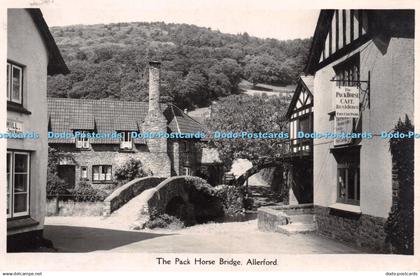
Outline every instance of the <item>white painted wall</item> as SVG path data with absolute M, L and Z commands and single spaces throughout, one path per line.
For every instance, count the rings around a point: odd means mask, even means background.
M 31 156 L 30 199 L 30 216 L 41 223 L 38 226 L 16 230 L 7 234 L 11 234 L 44 228 L 43 227 L 44 219 L 46 211 L 46 180 L 48 148 L 47 139 L 48 120 L 47 115 L 47 73 L 48 55 L 47 50 L 32 19 L 27 11 L 20 9 L 8 9 L 8 24 L 7 28 L 8 38 L 7 59 L 18 64 L 24 65 L 23 80 L 23 95 L 24 107 L 33 113 L 29 115 L 8 111 L 8 119 L 23 122 L 23 126 L 24 132 L 37 132 L 40 136 L 39 140 L 23 139 L 9 139 L 7 143 L 7 149 L 19 149 L 28 151 L 32 151 Z
M 403 120 L 406 113 L 413 120 L 414 104 L 414 39 L 391 38 L 385 54 L 380 51 L 373 41 L 367 42 L 351 54 L 360 51 L 360 62 L 361 80 L 367 80 L 369 70 L 371 74 L 371 107 L 363 112 L 362 131 L 380 134 L 381 131 L 390 131 L 401 117 Z M 360 168 L 360 181 L 361 189 L 360 207 L 363 214 L 386 218 L 390 210 L 392 202 L 392 185 L 391 156 L 389 150 L 389 140 L 375 137 L 371 140 L 364 139 L 361 143 Z M 314 204 L 326 207 L 336 202 L 337 192 L 336 176 L 337 172 L 337 164 L 329 149 L 333 147 L 333 143 L 320 144 L 328 141 L 324 139 L 314 139 Z M 344 57 L 318 71 L 315 76 L 314 85 L 315 94 L 314 103 L 314 132 L 333 132 L 334 122 L 329 120 L 328 112 L 331 111 L 332 91 L 334 83 L 330 81 L 334 76 L 333 66 L 343 61 L 346 57 Z

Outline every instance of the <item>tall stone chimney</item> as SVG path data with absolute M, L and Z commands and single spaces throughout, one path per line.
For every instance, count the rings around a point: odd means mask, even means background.
M 161 113 L 160 108 L 159 102 L 160 98 L 160 66 L 161 66 L 160 62 L 156 61 L 150 61 L 149 64 L 149 107 L 148 112 L 151 113 Z
M 143 132 L 153 133 L 154 134 L 163 133 L 163 134 L 167 132 L 167 121 L 160 107 L 160 88 L 159 90 L 160 82 L 159 78 L 160 72 L 160 62 L 152 61 L 149 64 L 149 100 L 148 113 L 142 127 Z M 163 137 L 161 138 L 145 139 L 150 153 L 149 164 L 148 164 L 154 175 L 168 177 L 171 173 L 171 165 L 168 154 L 167 139 Z

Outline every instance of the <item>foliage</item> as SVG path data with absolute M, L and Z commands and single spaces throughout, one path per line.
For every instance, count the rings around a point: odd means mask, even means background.
M 282 101 L 279 97 L 269 97 L 265 95 L 258 96 L 238 95 L 233 95 L 222 99 L 216 104 L 212 105 L 212 113 L 207 123 L 211 131 L 217 131 L 227 133 L 240 133 L 244 132 L 255 133 L 274 133 L 287 132 L 287 122 L 282 118 L 287 108 L 287 103 Z M 219 139 L 215 138 L 211 135 L 211 142 L 218 150 L 221 159 L 227 169 L 229 169 L 234 159 L 242 158 L 247 159 L 254 164 L 260 161 L 262 157 L 269 158 L 274 158 L 282 154 L 284 147 L 281 139 Z
M 242 212 L 245 207 L 244 188 L 243 186 L 239 187 L 236 186 L 220 185 L 215 187 L 218 198 L 220 198 L 223 205 L 224 213 L 229 216 L 231 215 L 235 215 Z
M 180 219 L 170 215 L 166 214 L 162 214 L 152 218 L 152 219 L 146 222 L 144 226 L 146 228 L 152 229 L 157 228 L 162 228 L 174 230 L 184 228 L 185 226 L 183 222 Z
M 392 138 L 390 141 L 390 150 L 392 155 L 393 169 L 397 174 L 397 180 L 398 184 L 397 197 L 395 197 L 390 213 L 385 226 L 386 240 L 391 243 L 393 253 L 402 254 L 408 254 L 412 255 L 414 252 L 414 139 L 404 138 Z M 400 118 L 393 132 L 407 133 L 415 129 L 408 117 L 406 116 L 404 123 Z
M 137 159 L 131 158 L 126 161 L 126 162 L 116 169 L 115 174 L 115 178 L 120 181 L 127 182 L 137 178 L 139 178 L 152 175 L 152 174 L 151 170 L 145 169 L 141 161 Z
M 81 181 L 73 191 L 72 189 L 73 200 L 77 202 L 90 202 L 103 201 L 108 195 L 107 193 L 99 189 L 94 188 L 89 184 L 83 181 Z
M 282 83 L 281 64 L 270 56 L 265 54 L 264 55 L 258 56 L 248 57 L 245 63 L 244 71 L 244 75 L 248 81 L 253 82 L 254 86 L 258 83 L 274 83 L 278 84 Z
M 47 176 L 47 180 L 46 191 L 48 196 L 53 196 L 68 193 L 66 189 L 65 181 L 58 177 L 58 169 L 60 152 L 56 149 L 49 147 L 48 148 L 48 157 Z
M 191 220 L 188 224 L 202 223 L 219 218 L 223 217 L 224 213 L 223 207 L 220 199 L 217 195 L 217 191 L 214 187 L 207 183 L 207 181 L 198 177 L 186 177 L 185 181 L 188 187 L 191 187 L 188 191 L 188 197 L 189 201 L 194 207 L 194 221 Z
M 293 84 L 304 66 L 311 39 L 281 41 L 274 39 L 261 39 L 244 34 L 234 35 L 186 24 L 166 24 L 162 22 L 146 23 L 136 22 L 134 23 L 123 23 L 53 27 L 51 31 L 71 73 L 65 76 L 61 75 L 50 76 L 48 80 L 48 95 L 54 97 L 86 98 L 97 99 L 105 98 L 110 99 L 145 101 L 148 97 L 147 88 L 148 77 L 147 66 L 149 60 L 162 60 L 161 91 L 162 101 L 171 101 L 182 109 L 206 106 L 212 101 L 221 97 L 239 93 L 238 83 L 244 77 L 255 84 L 259 82 L 284 85 Z
M 208 196 L 215 196 L 216 194 L 214 187 L 207 183 L 207 181 L 201 178 L 197 177 L 187 177 L 189 176 L 185 177 L 186 184 L 189 186 L 194 188 L 195 192 L 199 192 L 204 194 Z

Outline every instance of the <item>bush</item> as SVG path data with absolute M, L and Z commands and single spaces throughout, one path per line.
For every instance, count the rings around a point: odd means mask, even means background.
M 214 187 L 207 183 L 207 181 L 201 178 L 197 177 L 186 177 L 186 183 L 194 187 L 195 191 L 198 192 L 202 193 L 209 196 L 214 196 L 216 195 L 216 191 L 214 188 Z
M 119 181 L 123 182 L 127 182 L 137 178 L 139 178 L 153 175 L 153 174 L 149 169 L 145 169 L 142 164 L 140 160 L 132 158 L 128 160 L 122 165 L 116 169 L 115 174 L 115 178 Z
M 246 206 L 247 201 L 244 199 L 245 190 L 244 186 L 236 187 L 238 186 L 223 185 L 219 185 L 214 187 L 209 184 L 203 179 L 194 177 L 196 178 L 186 178 L 186 181 L 194 187 L 196 193 L 195 193 L 189 197 L 193 200 L 197 193 L 205 197 L 199 200 L 199 205 L 205 203 L 204 201 L 212 201 L 216 211 L 220 207 L 215 205 L 219 205 L 223 210 L 223 214 L 228 216 L 237 214 L 243 212 L 243 210 Z M 250 203 L 252 207 L 252 200 L 250 197 L 251 202 Z
M 186 225 L 198 223 L 203 223 L 220 218 L 224 216 L 224 212 L 223 207 L 221 200 L 217 195 L 217 192 L 215 188 L 209 184 L 208 184 L 206 180 L 196 177 L 186 177 L 185 180 L 188 187 L 190 187 L 188 194 L 189 201 L 193 206 L 195 218 L 193 221 L 186 221 Z
M 60 152 L 57 150 L 53 148 L 49 147 L 48 150 L 48 156 L 47 179 L 47 183 L 46 188 L 47 196 L 54 196 L 64 194 L 68 194 L 65 181 L 58 177 L 58 172 L 59 158 Z
M 175 217 L 167 214 L 163 214 L 152 218 L 152 219 L 145 223 L 144 227 L 149 229 L 160 228 L 169 229 L 173 230 L 180 229 L 185 227 L 184 223 L 178 218 Z
M 392 155 L 393 169 L 393 174 L 397 172 L 397 179 L 393 180 L 398 182 L 398 188 L 396 197 L 393 197 L 393 205 L 385 225 L 386 241 L 392 245 L 392 252 L 399 254 L 408 254 L 412 255 L 414 252 L 414 140 L 406 138 L 392 138 L 390 141 L 390 150 Z M 399 121 L 394 129 L 394 132 L 407 133 L 410 131 L 414 131 L 414 127 L 406 115 L 405 122 Z
M 221 200 L 224 210 L 225 215 L 235 215 L 242 212 L 245 207 L 244 192 L 244 186 L 239 186 L 241 187 L 226 185 L 220 185 L 215 187 L 216 191 L 216 196 Z
M 65 181 L 60 178 L 59 178 L 57 174 L 47 173 L 47 182 L 46 189 L 47 195 L 48 197 L 52 197 L 70 193 L 66 190 L 66 185 Z
M 86 201 L 90 202 L 103 201 L 108 195 L 107 193 L 99 189 L 94 188 L 89 184 L 83 181 L 81 182 L 80 182 L 78 186 L 72 191 L 73 199 L 78 202 L 86 202 Z

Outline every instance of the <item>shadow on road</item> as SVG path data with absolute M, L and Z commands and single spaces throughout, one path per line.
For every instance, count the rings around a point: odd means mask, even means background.
M 44 238 L 51 240 L 54 246 L 57 250 L 57 252 L 89 252 L 105 250 L 109 250 L 132 243 L 169 235 L 140 232 L 118 230 L 97 228 L 54 225 L 45 225 L 44 232 Z

